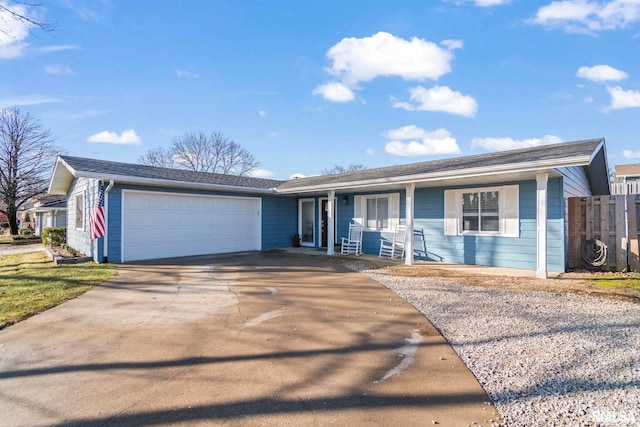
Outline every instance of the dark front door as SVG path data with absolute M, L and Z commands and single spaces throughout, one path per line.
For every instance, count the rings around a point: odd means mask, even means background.
M 327 247 L 328 237 L 328 226 L 327 228 L 328 220 L 328 200 L 322 200 L 321 205 L 321 247 Z

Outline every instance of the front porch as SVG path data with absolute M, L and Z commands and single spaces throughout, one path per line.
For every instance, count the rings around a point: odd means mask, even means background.
M 468 265 L 449 262 L 442 262 L 414 259 L 414 263 L 412 267 L 417 268 L 426 267 L 444 270 L 455 276 L 456 272 L 466 275 L 472 275 L 476 274 L 483 275 L 533 279 L 537 278 L 535 270 L 487 266 L 479 265 Z M 382 268 L 387 266 L 404 265 L 405 259 L 395 259 L 383 258 L 376 255 L 363 253 L 361 256 L 349 255 L 346 256 L 335 253 L 329 257 L 339 260 L 361 260 L 371 264 L 378 265 Z M 315 256 L 328 256 L 326 248 L 294 247 L 276 249 L 288 253 Z M 551 279 L 558 278 L 564 273 L 558 272 L 548 272 L 546 277 Z

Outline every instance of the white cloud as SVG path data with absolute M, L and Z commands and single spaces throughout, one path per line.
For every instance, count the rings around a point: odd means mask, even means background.
M 283 135 L 281 134 L 283 133 L 276 131 L 271 131 L 267 133 L 267 137 L 271 139 L 274 138 L 278 138 Z
M 365 152 L 368 156 L 372 156 L 375 155 L 375 151 L 373 149 L 367 148 L 365 151 Z
M 199 76 L 198 74 L 190 71 L 180 70 L 175 70 L 175 74 L 179 77 L 186 78 L 198 78 Z
M 472 140 L 471 147 L 474 148 L 479 147 L 491 151 L 500 151 L 514 149 L 533 147 L 564 142 L 561 138 L 553 135 L 546 135 L 542 138 L 533 138 L 521 140 L 516 140 L 508 137 L 504 138 L 494 138 L 490 137 L 484 138 L 475 138 Z
M 640 158 L 640 151 L 623 150 L 623 156 L 626 158 L 632 159 L 633 158 Z
M 410 99 L 415 103 L 401 102 L 394 102 L 393 106 L 396 108 L 402 108 L 411 111 L 438 111 L 461 115 L 467 117 L 474 117 L 478 109 L 478 105 L 474 98 L 452 90 L 446 86 L 438 86 L 428 89 L 420 86 L 410 89 Z
M 431 132 L 418 127 L 414 125 L 411 125 L 388 131 L 386 135 L 391 141 L 385 145 L 385 151 L 390 154 L 398 156 L 423 156 L 430 155 L 459 154 L 460 150 L 455 139 L 450 134 L 446 129 L 438 129 Z
M 589 0 L 564 0 L 562 1 L 554 1 L 547 5 L 540 8 L 531 22 L 545 26 L 561 28 L 568 32 L 592 32 L 611 29 L 624 28 L 640 20 L 640 2 L 636 0 L 615 0 L 602 2 Z
M 27 106 L 44 104 L 49 103 L 57 103 L 61 102 L 60 100 L 55 98 L 44 95 L 36 94 L 32 95 L 28 95 L 11 98 L 0 99 L 0 108 L 15 106 Z
M 338 82 L 331 82 L 319 86 L 314 89 L 312 93 L 315 95 L 321 95 L 326 99 L 335 102 L 347 102 L 351 101 L 355 99 L 355 95 L 353 91 L 346 86 Z
M 256 168 L 249 174 L 251 177 L 260 178 L 270 178 L 276 175 L 274 174 L 276 173 L 266 170 L 267 169 Z
M 360 82 L 368 82 L 378 77 L 388 76 L 396 76 L 408 80 L 417 80 L 421 81 L 427 79 L 437 80 L 441 76 L 450 72 L 453 55 L 450 50 L 443 48 L 432 42 L 415 37 L 405 40 L 385 32 L 380 32 L 370 37 L 358 38 L 345 38 L 329 49 L 326 55 L 332 60 L 332 64 L 326 71 L 348 87 L 354 87 Z
M 30 28 L 33 26 L 27 22 L 22 22 L 14 18 L 12 14 L 5 8 L 17 14 L 29 16 L 28 10 L 21 3 L 14 3 L 8 4 L 3 1 L 2 4 L 3 8 L 0 11 L 0 22 L 2 25 L 2 29 L 0 32 L 0 59 L 12 59 L 22 56 L 24 50 L 28 45 L 25 41 L 29 34 Z
M 115 132 L 104 131 L 93 135 L 88 137 L 87 141 L 91 143 L 125 144 L 130 145 L 139 145 L 141 141 L 140 137 L 136 134 L 135 130 L 124 130 L 120 135 Z
M 63 51 L 74 50 L 80 50 L 81 48 L 80 46 L 74 45 L 53 45 L 55 46 L 51 46 L 39 48 L 36 50 L 41 53 L 54 53 Z
M 474 0 L 474 4 L 479 7 L 489 7 L 502 5 L 507 4 L 511 2 L 511 0 Z
M 625 72 L 612 67 L 608 65 L 596 65 L 592 67 L 588 67 L 584 66 L 579 68 L 576 74 L 578 77 L 593 81 L 616 81 L 625 79 L 629 76 Z
M 264 110 L 260 110 L 259 109 L 258 114 L 261 118 L 265 118 L 267 115 L 266 111 Z
M 618 86 L 613 87 L 607 87 L 607 90 L 611 96 L 611 102 L 610 109 L 624 109 L 629 108 L 640 107 L 640 91 L 629 90 L 625 90 Z
M 75 74 L 74 72 L 69 66 L 61 64 L 56 64 L 58 65 L 48 65 L 45 67 L 45 71 L 47 74 L 64 75 L 71 75 Z
M 464 42 L 461 40 L 452 39 L 442 40 L 441 44 L 450 50 L 461 49 L 464 47 Z

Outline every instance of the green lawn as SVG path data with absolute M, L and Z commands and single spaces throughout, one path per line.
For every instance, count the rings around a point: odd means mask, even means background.
M 591 284 L 599 287 L 610 288 L 625 287 L 636 290 L 636 291 L 640 291 L 640 273 L 611 273 L 610 277 L 602 277 L 595 279 L 590 279 L 589 282 Z
M 27 254 L 0 256 L 0 329 L 60 304 L 85 292 L 113 276 L 116 272 L 116 266 L 109 264 L 101 264 L 91 263 L 60 265 L 56 266 L 43 252 Z

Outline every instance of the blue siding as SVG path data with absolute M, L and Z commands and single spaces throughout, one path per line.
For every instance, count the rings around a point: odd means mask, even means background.
M 423 229 L 427 247 L 427 256 L 429 260 L 481 265 L 517 268 L 536 270 L 536 181 L 519 182 L 520 238 L 513 238 L 494 236 L 444 236 L 444 189 L 417 189 L 415 195 L 415 229 Z M 548 240 L 547 250 L 549 271 L 564 271 L 564 228 L 562 183 L 561 179 L 549 179 Z M 366 248 L 366 253 L 377 253 L 377 247 L 374 252 L 373 241 Z
M 375 194 L 380 194 L 399 193 L 399 207 L 400 223 L 405 224 L 406 208 L 406 192 L 403 190 L 390 191 L 363 193 L 349 194 L 349 205 L 341 205 L 339 202 L 337 220 L 338 236 L 346 236 L 348 233 L 348 225 L 353 221 L 354 211 L 354 195 L 360 195 L 365 196 Z M 380 240 L 382 238 L 390 239 L 392 236 L 392 232 L 366 231 L 363 232 L 363 252 L 369 254 L 379 254 Z M 342 200 L 339 196 L 338 201 Z
M 430 260 L 528 269 L 535 270 L 536 266 L 536 181 L 510 183 L 519 185 L 520 237 L 512 238 L 493 236 L 444 236 L 444 188 L 417 189 L 415 193 L 415 228 L 424 231 L 427 248 L 426 258 Z M 298 230 L 298 198 L 272 195 L 252 195 L 262 199 L 262 249 L 292 246 L 292 237 Z M 564 271 L 565 257 L 564 187 L 562 178 L 549 179 L 548 190 L 548 271 Z M 108 210 L 109 228 L 108 253 L 109 261 L 120 262 L 121 252 L 122 189 L 196 194 L 251 196 L 247 194 L 214 192 L 152 187 L 115 185 L 108 194 Z M 355 194 L 364 195 L 377 193 L 349 193 L 347 205 L 342 203 L 344 193 L 336 194 L 336 243 L 348 233 L 348 225 L 353 219 Z M 390 238 L 392 233 L 365 231 L 363 235 L 363 252 L 377 255 L 381 237 Z M 400 223 L 406 223 L 406 191 L 400 191 Z M 97 257 L 102 258 L 102 239 L 99 239 Z M 316 203 L 316 222 L 318 218 L 319 197 L 315 197 Z M 184 224 L 185 218 L 176 218 L 176 224 Z M 320 236 L 316 235 L 316 245 L 320 245 Z M 316 223 L 317 234 L 320 229 Z
M 354 194 L 343 194 L 345 193 L 336 195 L 337 202 L 336 225 L 337 234 L 336 243 L 341 243 L 341 237 L 347 237 L 349 225 L 353 220 L 354 214 Z M 343 204 L 342 200 L 345 195 L 347 196 L 348 200 L 347 205 Z
M 297 211 L 297 198 L 291 198 L 272 196 L 262 196 L 262 249 L 288 247 L 292 246 L 292 241 L 293 235 L 297 233 L 297 222 L 298 218 Z

